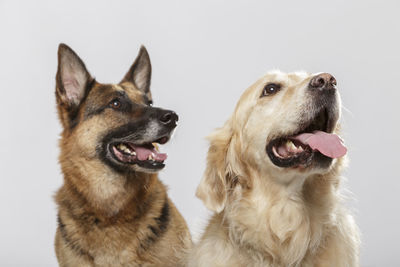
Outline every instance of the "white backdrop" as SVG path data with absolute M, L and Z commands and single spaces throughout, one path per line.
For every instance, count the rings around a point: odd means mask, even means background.
M 140 44 L 147 46 L 153 65 L 152 89 L 156 106 L 174 109 L 180 116 L 180 123 L 173 141 L 163 149 L 169 153 L 166 169 L 159 176 L 169 187 L 170 195 L 186 219 L 192 231 L 198 233 L 207 218 L 207 213 L 201 202 L 193 196 L 204 169 L 207 144 L 204 137 L 226 120 L 242 92 L 268 69 L 279 68 L 285 71 L 304 70 L 311 72 L 331 72 L 337 79 L 345 107 L 343 121 L 346 141 L 349 147 L 350 165 L 346 173 L 349 188 L 357 201 L 349 203 L 354 210 L 363 235 L 362 266 L 400 266 L 399 252 L 400 222 L 399 208 L 400 194 L 399 155 L 399 88 L 400 6 L 398 1 L 208 1 L 11 1 L 0 0 L 0 92 L 2 101 L 0 105 L 0 266 L 57 266 L 52 242 L 56 227 L 56 208 L 51 197 L 63 181 L 57 161 L 58 152 L 57 141 L 61 128 L 56 116 L 54 91 L 56 67 L 56 54 L 58 43 L 64 42 L 71 46 L 84 60 L 90 72 L 101 82 L 118 82 L 136 57 Z

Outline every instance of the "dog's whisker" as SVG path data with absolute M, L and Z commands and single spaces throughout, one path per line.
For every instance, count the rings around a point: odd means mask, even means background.
M 355 117 L 354 113 L 343 104 L 342 105 L 342 109 L 345 111 L 354 118 Z

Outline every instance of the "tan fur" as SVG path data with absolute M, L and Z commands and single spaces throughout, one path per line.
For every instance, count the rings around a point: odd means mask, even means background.
M 335 159 L 329 169 L 307 168 L 280 168 L 272 164 L 265 152 L 266 142 L 280 135 L 292 131 L 300 119 L 299 114 L 308 108 L 305 92 L 308 83 L 313 75 L 305 73 L 285 73 L 274 71 L 264 76 L 244 92 L 237 105 L 234 113 L 224 126 L 216 131 L 209 137 L 210 143 L 205 174 L 197 190 L 197 195 L 209 209 L 215 211 L 201 239 L 190 255 L 188 266 L 330 266 L 335 267 L 358 266 L 359 233 L 353 219 L 343 206 L 343 200 L 339 190 L 341 169 L 345 162 L 345 158 Z M 283 90 L 271 97 L 260 98 L 264 85 L 270 82 L 280 83 Z
M 146 177 L 137 177 L 148 182 L 144 184 L 132 183 L 125 184 L 125 188 L 113 185 L 103 180 L 95 181 L 101 183 L 104 187 L 108 185 L 113 187 L 113 195 L 121 194 L 113 204 L 96 200 L 94 193 L 82 191 L 93 197 L 91 200 L 84 198 L 82 193 L 77 191 L 83 189 L 78 186 L 68 184 L 68 178 L 57 194 L 56 200 L 59 206 L 59 215 L 67 230 L 66 236 L 63 237 L 59 226 L 56 236 L 56 251 L 60 266 L 179 266 L 185 252 L 184 248 L 190 247 L 190 237 L 185 222 L 171 201 L 167 198 L 165 186 L 160 182 L 154 173 Z M 171 217 L 167 230 L 157 242 L 151 243 L 151 247 L 147 247 L 146 238 L 155 238 L 148 226 L 157 224 L 156 219 L 160 213 L 166 197 L 169 204 Z M 110 209 L 114 211 L 115 215 L 109 216 Z M 103 169 L 99 169 L 98 173 L 90 173 L 97 176 Z
M 86 98 L 79 97 L 73 100 L 80 104 L 76 111 L 75 126 L 71 126 L 69 99 L 62 87 L 62 77 L 57 76 L 57 84 L 56 93 L 60 120 L 64 127 L 60 141 L 60 155 L 59 160 L 64 178 L 64 183 L 55 196 L 58 207 L 58 225 L 55 241 L 56 254 L 60 266 L 181 266 L 186 252 L 191 246 L 191 238 L 185 221 L 168 197 L 166 188 L 159 179 L 156 173 L 148 173 L 134 170 L 127 172 L 118 172 L 102 161 L 97 151 L 101 140 L 108 132 L 143 116 L 142 107 L 147 107 L 143 95 L 151 93 L 139 89 L 131 82 L 124 81 L 119 84 L 101 84 L 92 80 L 93 84 Z M 138 110 L 130 113 L 116 112 L 111 107 L 85 118 L 85 113 L 94 109 L 105 106 L 112 100 L 112 94 L 117 91 L 123 91 L 133 103 L 138 104 Z M 67 47 L 60 45 L 59 54 L 68 53 L 74 62 L 79 65 L 78 57 Z M 85 71 L 83 63 L 80 64 L 78 71 Z M 148 55 L 142 48 L 142 55 Z

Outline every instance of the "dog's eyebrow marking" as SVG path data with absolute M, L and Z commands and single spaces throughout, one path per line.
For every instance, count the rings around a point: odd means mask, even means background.
M 139 90 L 130 83 L 129 82 L 125 82 L 118 85 L 118 86 L 124 89 L 125 91 L 129 96 L 131 98 L 136 101 L 140 103 L 144 103 L 146 105 L 151 105 L 152 103 L 151 95 L 150 91 L 146 93 L 144 93 Z
M 129 97 L 127 96 L 126 92 L 122 90 L 123 91 L 114 91 L 109 94 L 106 98 L 110 101 L 113 99 L 118 97 L 121 102 L 122 106 L 120 110 L 120 111 L 124 112 L 130 112 L 132 109 L 133 104 Z M 94 108 L 90 106 L 85 110 L 84 116 L 84 120 L 86 120 L 91 117 L 95 115 L 101 114 L 104 110 L 108 108 L 108 103 L 102 103 L 102 107 L 94 107 Z
M 119 91 L 125 92 L 124 91 L 123 87 L 119 86 L 121 85 L 114 84 L 113 87 Z
M 283 85 L 287 85 L 289 82 L 289 76 L 286 74 L 278 70 L 268 72 L 262 79 L 262 84 L 263 82 L 264 86 L 270 83 L 274 83 Z

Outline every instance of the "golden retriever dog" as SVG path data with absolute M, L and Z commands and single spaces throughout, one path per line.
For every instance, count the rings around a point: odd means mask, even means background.
M 244 92 L 239 101 L 233 114 L 221 129 L 216 130 L 209 138 L 210 142 L 205 173 L 196 194 L 203 201 L 207 208 L 215 212 L 208 225 L 201 239 L 191 253 L 188 265 L 193 266 L 345 266 L 359 266 L 359 233 L 353 218 L 344 206 L 340 190 L 340 173 L 345 161 L 346 148 L 338 135 L 341 104 L 335 78 L 328 73 L 312 74 L 300 72 L 286 74 L 275 70 L 265 75 Z

